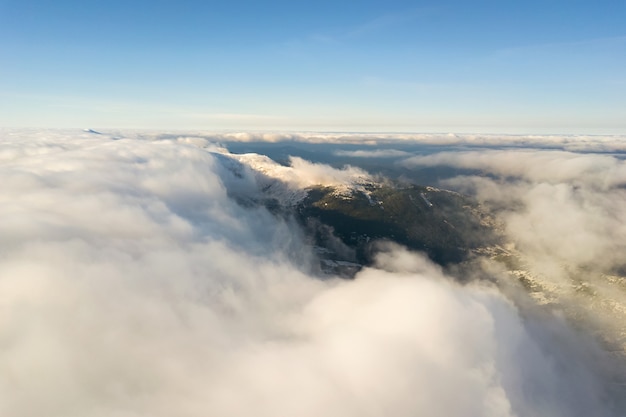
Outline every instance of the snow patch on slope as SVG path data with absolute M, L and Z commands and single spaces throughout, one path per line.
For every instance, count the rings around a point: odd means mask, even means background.
M 335 188 L 335 193 L 346 197 L 357 191 L 366 192 L 365 185 L 370 185 L 375 182 L 372 177 L 363 170 L 349 166 L 339 170 L 326 165 L 313 163 L 297 157 L 291 157 L 289 166 L 281 165 L 267 156 L 253 153 L 241 154 L 231 154 L 225 151 L 214 154 L 224 166 L 238 177 L 256 183 L 261 198 L 277 200 L 282 206 L 292 206 L 303 200 L 307 195 L 310 188 L 319 186 Z

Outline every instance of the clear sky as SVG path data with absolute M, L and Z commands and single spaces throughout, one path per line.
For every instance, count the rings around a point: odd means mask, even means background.
M 626 1 L 503 1 L 245 1 L 123 0 L 96 1 L 0 0 L 0 126 L 105 128 L 305 130 L 490 132 L 495 133 L 626 133 Z

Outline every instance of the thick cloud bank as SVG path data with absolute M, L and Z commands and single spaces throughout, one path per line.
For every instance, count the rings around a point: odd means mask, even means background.
M 317 278 L 308 266 L 314 255 L 295 226 L 256 206 L 236 204 L 231 190 L 254 192 L 262 186 L 250 167 L 234 170 L 227 153 L 205 141 L 120 139 L 80 132 L 2 132 L 0 159 L 0 415 L 9 417 L 70 416 L 418 416 L 618 416 L 616 387 L 605 366 L 605 355 L 556 316 L 523 314 L 494 287 L 475 284 L 460 287 L 422 257 L 391 245 L 379 254 L 377 266 L 363 270 L 353 281 Z M 321 178 L 351 177 L 356 171 L 335 172 L 297 160 L 292 168 L 312 171 Z
M 263 142 L 276 143 L 293 142 L 323 144 L 365 145 L 371 147 L 398 144 L 412 144 L 442 146 L 455 146 L 485 148 L 495 147 L 516 148 L 556 149 L 574 152 L 596 152 L 605 153 L 626 151 L 626 137 L 622 135 L 520 135 L 494 134 L 414 133 L 337 133 L 304 132 L 296 133 L 277 132 L 273 133 L 261 132 L 207 132 L 199 131 L 193 133 L 193 137 L 200 137 L 219 142 Z M 350 156 L 363 157 L 388 157 L 397 156 L 397 152 L 374 150 L 372 151 L 357 151 Z M 178 137 L 180 132 L 159 133 L 150 132 L 134 132 L 136 136 L 149 138 Z M 343 155 L 350 155 L 349 151 Z
M 536 149 L 518 150 L 491 150 L 437 153 L 432 155 L 411 157 L 404 161 L 403 165 L 418 167 L 444 165 L 463 169 L 476 170 L 477 175 L 462 175 L 442 181 L 444 186 L 474 195 L 497 212 L 504 223 L 506 236 L 514 243 L 522 263 L 521 269 L 527 270 L 537 295 L 549 302 L 555 302 L 582 320 L 601 322 L 600 326 L 606 328 L 613 349 L 626 352 L 626 194 L 626 162 L 617 156 Z

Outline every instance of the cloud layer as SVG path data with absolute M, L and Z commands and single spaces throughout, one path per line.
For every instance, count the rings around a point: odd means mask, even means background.
M 258 176 L 233 172 L 220 158 L 230 157 L 206 141 L 120 139 L 77 132 L 4 132 L 0 147 L 0 175 L 3 180 L 0 205 L 0 415 L 6 416 L 265 416 L 288 415 L 309 416 L 418 415 L 449 416 L 618 416 L 611 402 L 612 386 L 603 367 L 608 360 L 593 342 L 573 331 L 560 318 L 538 312 L 540 318 L 526 317 L 494 287 L 481 284 L 459 286 L 421 256 L 390 245 L 380 253 L 377 266 L 363 270 L 354 281 L 316 278 L 309 267 L 313 254 L 295 226 L 259 207 L 238 205 L 229 193 L 230 188 L 259 189 Z M 325 180 L 350 173 L 295 160 L 292 167 L 301 179 L 308 171 Z
M 579 315 L 588 316 L 585 320 L 601 320 L 609 329 L 616 349 L 626 351 L 626 288 L 624 279 L 626 244 L 623 238 L 626 234 L 626 164 L 624 160 L 610 155 L 586 154 L 550 150 L 526 149 L 522 150 L 492 150 L 438 153 L 433 155 L 412 157 L 403 162 L 404 166 L 413 167 L 444 165 L 456 168 L 475 170 L 477 174 L 457 176 L 441 182 L 444 186 L 477 196 L 481 201 L 492 208 L 504 222 L 506 235 L 515 245 L 522 257 L 524 267 L 540 279 L 545 295 L 567 305 Z
M 603 153 L 622 152 L 626 151 L 626 137 L 622 135 L 513 135 L 501 134 L 466 134 L 444 133 L 344 133 L 322 132 L 222 132 L 198 131 L 189 134 L 193 137 L 200 137 L 216 142 L 268 142 L 272 143 L 293 142 L 324 144 L 347 144 L 363 146 L 380 146 L 396 144 L 405 144 L 443 146 L 454 146 L 484 148 L 528 148 L 552 150 L 561 150 L 573 152 L 592 152 Z M 150 137 L 180 137 L 180 132 L 129 132 L 124 133 L 129 136 Z M 366 153 L 358 152 L 354 156 L 374 156 Z M 382 151 L 373 148 L 374 153 Z M 395 155 L 379 155 L 391 157 Z

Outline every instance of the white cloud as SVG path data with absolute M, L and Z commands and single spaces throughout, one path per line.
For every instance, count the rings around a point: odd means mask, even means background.
M 520 148 L 554 149 L 575 152 L 597 152 L 606 153 L 626 151 L 626 138 L 622 135 L 522 135 L 488 134 L 422 133 L 390 133 L 310 132 L 226 132 L 196 131 L 192 134 L 218 142 L 231 141 L 252 142 L 256 141 L 265 142 L 276 142 L 295 141 L 309 143 L 321 143 L 387 146 L 395 144 L 417 144 L 441 146 L 448 146 L 457 145 L 466 147 L 487 148 Z
M 338 151 L 334 152 L 335 155 L 342 156 L 354 157 L 369 158 L 384 158 L 405 157 L 411 154 L 410 153 L 403 151 L 392 149 L 377 149 L 375 150 L 366 150 L 344 151 Z
M 522 255 L 523 267 L 538 277 L 544 296 L 579 320 L 590 322 L 597 328 L 603 328 L 602 337 L 610 341 L 613 349 L 625 352 L 626 292 L 618 275 L 623 275 L 626 231 L 626 164 L 624 160 L 610 155 L 586 154 L 538 149 L 532 150 L 516 150 L 449 152 L 409 158 L 404 161 L 405 167 L 444 165 L 458 168 L 478 170 L 482 175 L 462 175 L 443 181 L 441 185 L 474 195 L 496 211 L 504 223 L 506 234 Z
M 566 182 L 584 183 L 591 186 L 607 189 L 626 182 L 626 164 L 621 160 L 613 156 L 597 154 L 583 154 L 561 151 L 529 149 L 516 150 L 492 150 L 453 152 L 444 152 L 426 156 L 417 156 L 406 159 L 402 164 L 406 166 L 425 166 L 448 165 L 462 168 L 479 170 L 505 177 L 515 177 L 522 178 L 535 182 L 561 183 Z
M 476 195 L 482 200 L 506 206 L 509 231 L 528 248 L 533 247 L 539 253 L 548 253 L 571 264 L 580 265 L 592 262 L 607 266 L 602 260 L 611 259 L 611 264 L 623 261 L 616 254 L 625 249 L 621 238 L 626 210 L 626 194 L 623 189 L 626 184 L 626 162 L 608 155 L 581 154 L 559 151 L 521 150 L 450 152 L 408 158 L 402 163 L 406 166 L 423 166 L 446 165 L 468 169 L 474 169 L 497 177 L 475 176 L 458 177 L 445 181 L 446 184 Z M 523 207 L 515 206 L 513 202 L 521 202 Z
M 308 272 L 307 261 L 314 255 L 291 226 L 260 208 L 241 208 L 227 194 L 234 180 L 254 190 L 256 178 L 227 170 L 209 143 L 192 140 L 147 141 L 73 132 L 30 132 L 5 133 L 0 144 L 2 189 L 0 199 L 0 414 L 4 416 L 271 416 L 282 415 L 317 416 L 408 415 L 459 416 L 589 416 L 617 415 L 606 404 L 602 354 L 553 316 L 525 320 L 511 303 L 493 287 L 455 284 L 427 260 L 398 248 L 385 248 L 376 267 L 363 270 L 354 281 L 317 279 Z M 292 168 L 317 180 L 346 180 L 352 173 L 294 159 Z

